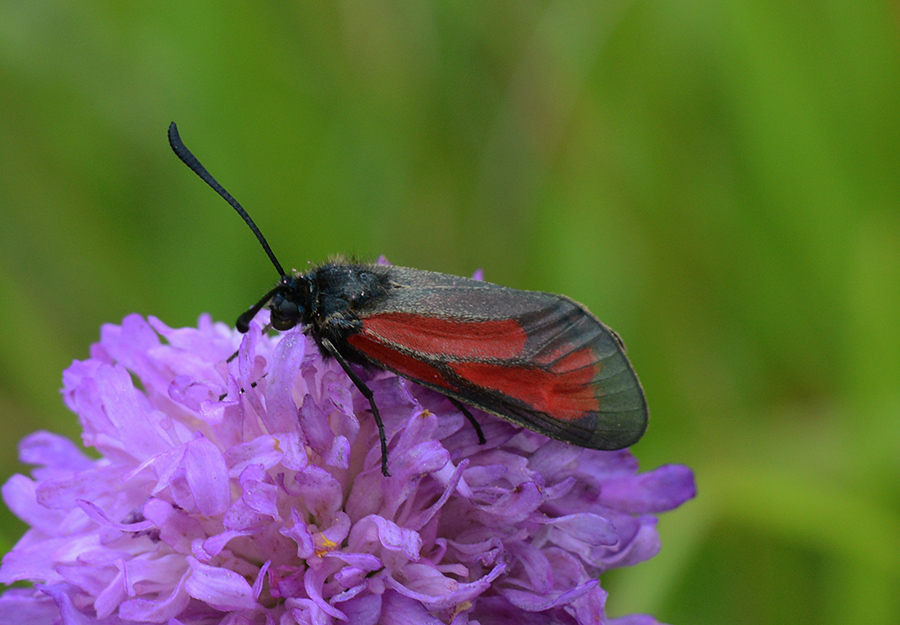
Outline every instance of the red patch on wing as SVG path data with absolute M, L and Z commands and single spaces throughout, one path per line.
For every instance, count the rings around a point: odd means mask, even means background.
M 464 360 L 475 359 L 489 359 L 508 360 L 521 356 L 528 335 L 515 319 L 462 321 L 443 319 L 407 313 L 385 313 L 363 317 L 363 334 L 373 335 L 383 343 L 393 343 L 409 350 L 426 354 L 440 354 Z M 350 337 L 351 346 L 355 337 L 361 336 L 357 334 Z
M 362 333 L 348 336 L 348 343 L 356 350 L 383 366 L 389 368 L 406 377 L 445 388 L 453 388 L 444 379 L 440 371 L 427 363 L 397 351 Z
M 534 360 L 537 363 L 544 366 L 552 364 L 572 350 L 569 346 L 563 344 L 551 350 L 550 349 L 546 349 L 535 355 Z
M 525 403 L 535 410 L 564 421 L 575 421 L 584 417 L 586 413 L 600 411 L 600 402 L 593 382 L 599 366 L 590 349 L 584 348 L 567 355 L 555 362 L 551 370 L 510 365 L 475 362 L 451 362 L 447 365 L 459 376 L 480 387 L 496 391 Z

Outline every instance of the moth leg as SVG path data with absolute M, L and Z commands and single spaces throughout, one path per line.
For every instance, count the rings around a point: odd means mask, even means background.
M 382 461 L 382 472 L 384 476 L 389 477 L 389 473 L 387 463 L 387 445 L 384 425 L 381 418 L 371 390 L 355 372 L 351 368 L 346 360 L 338 351 L 332 342 L 326 338 L 322 337 L 319 340 L 322 347 L 339 363 L 353 383 L 369 403 L 378 429 L 381 449 Z
M 226 363 L 231 363 L 239 354 L 239 349 L 237 349 L 226 359 Z M 219 396 L 219 401 L 221 401 L 228 395 L 226 393 Z M 255 387 L 256 383 L 255 382 L 251 385 Z
M 228 393 L 224 393 L 219 396 L 218 401 L 223 401 L 225 397 L 227 397 Z M 259 382 L 255 381 L 250 384 L 251 388 L 256 388 Z M 240 393 L 244 393 L 245 389 L 241 388 L 239 389 Z
M 230 363 L 239 355 L 239 350 L 236 350 L 225 362 Z M 220 395 L 218 399 L 221 401 L 227 396 L 227 393 Z M 257 386 L 257 382 L 255 381 L 251 383 L 251 388 L 255 388 Z M 243 389 L 240 390 L 243 392 Z
M 231 363 L 239 354 L 239 349 L 233 352 L 226 360 L 226 363 Z M 271 323 L 269 323 L 264 326 L 262 330 L 262 334 L 265 335 L 272 327 Z M 219 401 L 222 401 L 227 395 L 227 393 L 219 396 Z M 251 383 L 251 387 L 254 388 L 257 386 L 257 382 Z M 240 390 L 243 392 L 243 389 Z
M 454 398 L 448 396 L 447 398 L 457 409 L 461 411 L 474 428 L 478 437 L 479 444 L 485 444 L 486 440 L 480 425 L 474 417 L 463 404 Z

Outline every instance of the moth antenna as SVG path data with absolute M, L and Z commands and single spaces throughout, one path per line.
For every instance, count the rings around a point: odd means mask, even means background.
M 236 323 L 236 327 L 240 333 L 246 333 L 249 329 L 250 322 L 256 315 L 272 298 L 277 293 L 284 288 L 284 284 L 280 283 L 268 292 L 248 310 L 241 314 Z
M 196 174 L 223 198 L 238 213 L 258 239 L 268 257 L 282 278 L 286 275 L 281 265 L 272 251 L 267 241 L 255 223 L 246 211 L 215 179 L 184 144 L 179 135 L 176 123 L 172 122 L 168 129 L 168 137 L 170 145 L 176 155 Z

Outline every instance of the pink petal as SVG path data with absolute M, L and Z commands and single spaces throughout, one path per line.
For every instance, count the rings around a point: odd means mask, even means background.
M 216 445 L 204 437 L 200 436 L 187 444 L 184 462 L 186 479 L 197 508 L 203 515 L 212 516 L 224 512 L 231 503 L 231 493 L 228 470 L 222 453 Z
M 188 556 L 187 561 L 191 569 L 191 573 L 185 582 L 184 588 L 189 595 L 221 611 L 228 611 L 254 608 L 256 604 L 252 586 L 243 577 L 231 570 L 202 564 L 193 557 Z

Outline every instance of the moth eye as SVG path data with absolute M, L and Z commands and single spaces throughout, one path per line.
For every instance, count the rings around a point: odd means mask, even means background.
M 278 307 L 278 311 L 281 316 L 286 317 L 299 317 L 299 308 L 295 302 L 288 300 L 283 300 Z
M 281 331 L 288 330 L 296 325 L 300 320 L 302 313 L 300 306 L 295 302 L 282 296 L 276 296 L 273 300 L 271 307 L 271 324 L 274 329 Z
M 298 320 L 295 318 L 280 318 L 273 315 L 271 319 L 271 324 L 274 329 L 278 331 L 285 331 L 290 329 L 297 325 Z

